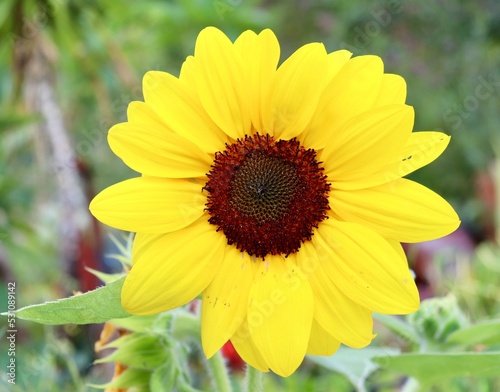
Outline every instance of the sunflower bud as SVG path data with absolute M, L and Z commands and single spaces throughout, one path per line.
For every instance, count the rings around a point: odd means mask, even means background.
M 419 333 L 426 341 L 434 343 L 444 343 L 449 335 L 453 332 L 467 325 L 467 320 L 464 314 L 458 305 L 456 297 L 452 295 L 440 298 L 433 298 L 422 302 L 420 309 L 416 312 L 408 316 L 408 322 L 414 326 Z

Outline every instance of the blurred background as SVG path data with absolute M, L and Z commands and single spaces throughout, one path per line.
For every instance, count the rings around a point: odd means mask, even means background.
M 141 80 L 147 70 L 165 70 L 177 76 L 184 58 L 192 53 L 198 32 L 209 24 L 218 27 L 234 40 L 243 30 L 272 28 L 281 43 L 283 60 L 301 45 L 315 41 L 323 42 L 329 52 L 344 48 L 356 55 L 375 54 L 383 58 L 387 72 L 401 74 L 408 83 L 408 104 L 416 108 L 415 130 L 440 130 L 452 136 L 450 146 L 437 161 L 410 176 L 450 200 L 463 220 L 459 231 L 441 240 L 405 247 L 412 267 L 416 273 L 423 299 L 453 293 L 467 317 L 474 322 L 499 315 L 500 282 L 500 254 L 498 247 L 500 165 L 500 1 L 439 0 L 435 1 L 395 0 L 360 2 L 349 1 L 191 0 L 178 1 L 156 0 L 133 1 L 89 0 L 1 0 L 0 11 L 0 311 L 7 310 L 7 282 L 16 282 L 16 308 L 66 296 L 75 291 L 88 291 L 101 283 L 85 270 L 85 266 L 110 271 L 117 266 L 107 254 L 115 249 L 107 228 L 97 225 L 88 214 L 88 204 L 94 194 L 111 184 L 136 175 L 111 153 L 105 138 L 111 125 L 125 120 L 128 102 L 142 99 Z M 100 328 L 70 326 L 51 328 L 18 320 L 18 388 L 39 384 L 38 391 L 93 390 L 84 383 L 104 381 L 110 377 L 106 369 L 90 365 L 95 358 L 93 347 Z M 3 348 L 0 357 L 2 373 L 8 359 Z M 377 390 L 384 390 L 382 376 Z

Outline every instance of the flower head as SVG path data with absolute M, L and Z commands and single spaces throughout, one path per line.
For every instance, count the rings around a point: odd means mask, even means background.
M 131 102 L 127 121 L 111 128 L 108 139 L 113 151 L 142 176 L 116 184 L 102 191 L 89 206 L 95 217 L 108 225 L 137 233 L 134 241 L 132 267 L 122 290 L 122 305 L 132 314 L 151 314 L 182 306 L 202 293 L 202 345 L 207 356 L 213 356 L 229 339 L 245 361 L 258 369 L 288 376 L 299 366 L 306 353 L 331 356 L 341 343 L 353 347 L 365 347 L 374 338 L 371 313 L 406 314 L 418 309 L 419 296 L 400 243 L 435 239 L 454 231 L 460 223 L 455 212 L 444 199 L 423 186 L 402 177 L 436 159 L 446 147 L 450 137 L 438 132 L 412 133 L 414 110 L 405 104 L 406 84 L 400 76 L 384 73 L 382 60 L 375 56 L 355 57 L 345 49 L 328 54 L 320 42 L 302 46 L 278 67 L 280 51 L 276 37 L 269 29 L 257 34 L 246 30 L 233 44 L 222 32 L 209 26 L 198 35 L 194 55 L 187 58 L 178 77 L 160 71 L 147 72 L 143 84 L 145 102 Z

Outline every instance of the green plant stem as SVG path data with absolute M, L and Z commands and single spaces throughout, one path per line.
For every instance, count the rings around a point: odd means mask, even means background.
M 172 335 L 175 339 L 186 342 L 194 342 L 201 348 L 200 321 L 199 316 L 191 313 L 178 311 L 175 315 L 172 326 Z M 207 360 L 208 370 L 213 381 L 214 387 L 217 392 L 232 392 L 232 388 L 229 377 L 227 368 L 221 353 L 219 350 L 211 359 Z
M 227 368 L 223 357 L 220 351 L 207 361 L 209 368 L 211 372 L 212 378 L 214 385 L 216 391 L 221 392 L 232 392 L 232 389 Z
M 247 364 L 246 370 L 245 383 L 245 387 L 244 392 L 263 392 L 263 373 Z
M 187 342 L 193 341 L 197 343 L 201 347 L 200 321 L 199 316 L 194 314 L 182 311 L 176 312 L 173 320 L 172 329 L 172 335 L 175 339 Z

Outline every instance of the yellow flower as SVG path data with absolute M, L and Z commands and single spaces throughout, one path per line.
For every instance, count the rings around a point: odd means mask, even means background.
M 435 160 L 446 148 L 450 137 L 438 132 L 412 132 L 414 113 L 412 107 L 405 105 L 406 85 L 400 76 L 384 73 L 382 60 L 375 56 L 355 57 L 345 49 L 328 54 L 320 42 L 301 47 L 278 67 L 280 48 L 276 37 L 269 29 L 257 34 L 247 30 L 233 43 L 220 31 L 210 26 L 199 34 L 194 53 L 183 64 L 179 78 L 163 72 L 147 72 L 143 84 L 145 102 L 131 102 L 127 121 L 111 128 L 108 139 L 112 149 L 126 164 L 143 175 L 114 185 L 101 192 L 90 205 L 91 212 L 106 225 L 137 233 L 133 249 L 133 265 L 122 290 L 122 305 L 132 314 L 152 314 L 184 305 L 202 293 L 202 345 L 209 358 L 229 339 L 246 362 L 258 369 L 288 376 L 296 370 L 306 354 L 332 355 L 341 343 L 356 348 L 367 346 L 373 338 L 372 312 L 406 315 L 419 307 L 419 296 L 400 243 L 435 239 L 456 230 L 460 222 L 455 212 L 444 199 L 423 186 L 402 177 Z

